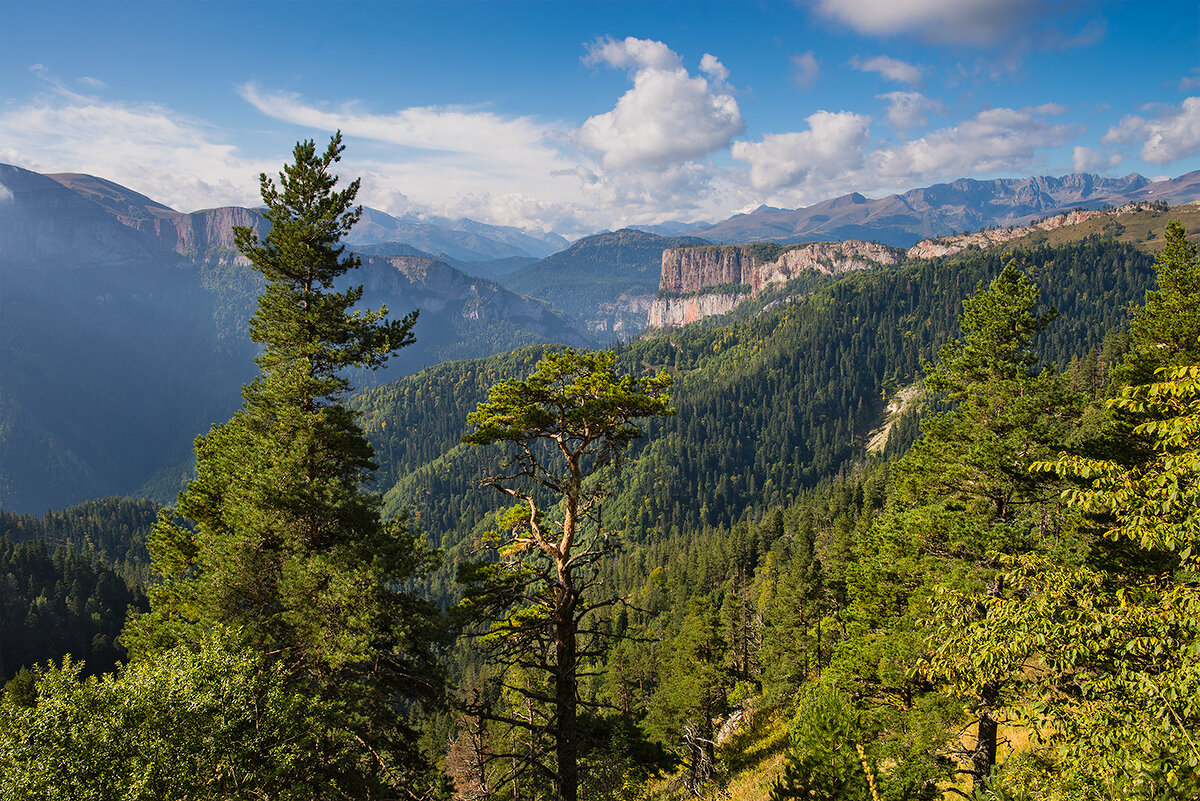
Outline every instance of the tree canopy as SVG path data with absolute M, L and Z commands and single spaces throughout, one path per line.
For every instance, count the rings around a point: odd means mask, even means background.
M 554 732 L 555 767 L 551 772 L 555 791 L 560 801 L 574 801 L 578 794 L 577 677 L 581 657 L 595 656 L 587 647 L 581 654 L 578 641 L 582 618 L 618 600 L 610 596 L 595 597 L 600 584 L 596 563 L 616 545 L 602 526 L 599 510 L 606 491 L 597 474 L 641 434 L 636 420 L 670 413 L 668 390 L 671 382 L 665 371 L 647 376 L 617 375 L 613 353 L 566 350 L 547 354 L 527 379 L 510 379 L 496 384 L 467 421 L 476 428 L 462 439 L 472 445 L 507 444 L 509 458 L 500 471 L 482 482 L 519 502 L 501 520 L 495 559 L 469 565 L 460 574 L 469 583 L 464 604 L 495 617 L 489 639 L 517 665 L 550 676 L 552 686 L 539 712 L 547 729 Z M 506 722 L 519 723 L 509 715 Z
M 388 321 L 386 309 L 354 311 L 362 287 L 335 290 L 335 281 L 359 264 L 338 242 L 358 221 L 362 209 L 353 206 L 358 180 L 339 191 L 331 170 L 343 151 L 339 133 L 320 154 L 312 141 L 298 143 L 277 184 L 265 175 L 259 179 L 270 229 L 263 240 L 244 227 L 235 230 L 237 245 L 267 281 L 250 327 L 252 338 L 263 346 L 258 377 L 243 389 L 243 406 L 229 421 L 196 440 L 196 477 L 179 496 L 177 507 L 162 513 L 149 541 L 155 569 L 164 579 L 150 589 L 151 612 L 130 621 L 125 635 L 136 660 L 182 645 L 198 646 L 215 626 L 236 631 L 248 647 L 283 665 L 289 678 L 328 703 L 326 725 L 345 733 L 345 746 L 362 753 L 355 761 L 317 753 L 314 758 L 351 786 L 380 787 L 396 783 L 396 767 L 411 764 L 411 744 L 396 703 L 399 696 L 418 696 L 433 689 L 436 675 L 430 656 L 432 608 L 399 588 L 429 561 L 418 534 L 399 520 L 382 521 L 379 497 L 363 489 L 375 467 L 371 447 L 344 401 L 349 385 L 344 369 L 378 367 L 397 349 L 411 342 L 416 313 Z

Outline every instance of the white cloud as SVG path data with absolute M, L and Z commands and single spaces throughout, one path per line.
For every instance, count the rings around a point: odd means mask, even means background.
M 1061 106 L 1047 105 L 1030 109 L 993 108 L 982 111 L 956 125 L 934 131 L 918 139 L 872 153 L 868 159 L 875 180 L 887 183 L 920 183 L 964 176 L 1003 172 L 1024 172 L 1032 170 L 1039 150 L 1063 145 L 1078 131 L 1072 125 L 1048 123 L 1042 116 L 1061 113 Z
M 716 83 L 722 83 L 726 81 L 730 75 L 729 71 L 716 57 L 706 52 L 702 57 L 700 64 L 701 71 L 709 75 Z
M 1072 161 L 1073 169 L 1077 172 L 1092 172 L 1111 169 L 1119 165 L 1122 160 L 1120 154 L 1113 154 L 1107 155 L 1094 149 L 1082 146 L 1073 147 Z
M 905 91 L 898 91 L 876 96 L 880 99 L 887 101 L 888 107 L 885 117 L 891 127 L 899 131 L 910 131 L 914 129 L 927 127 L 929 113 L 943 113 L 944 109 L 940 103 L 917 92 Z
M 1037 4 L 1034 0 L 818 0 L 818 9 L 826 15 L 838 19 L 860 33 L 884 36 L 914 33 L 928 40 L 965 45 L 996 45 L 1029 23 Z
M 338 173 L 363 178 L 359 202 L 396 214 L 415 212 L 580 235 L 610 227 L 673 218 L 724 217 L 728 190 L 712 188 L 718 168 L 681 159 L 673 163 L 611 169 L 598 166 L 589 154 L 571 148 L 575 132 L 565 125 L 462 108 L 412 108 L 375 114 L 352 102 L 336 106 L 249 85 L 239 88 L 252 121 L 254 109 L 286 124 L 271 133 L 272 151 L 251 156 L 228 142 L 233 141 L 214 124 L 187 117 L 166 106 L 121 102 L 80 95 L 39 67 L 47 91 L 32 101 L 0 107 L 0 160 L 43 173 L 84 172 L 107 178 L 182 211 L 227 204 L 252 206 L 259 203 L 257 174 L 274 174 L 287 159 L 286 146 L 299 137 L 322 137 L 340 127 L 349 145 Z M 655 89 L 655 78 L 665 82 L 661 114 L 677 116 L 679 125 L 696 124 L 697 112 L 688 100 L 711 112 L 716 93 L 706 80 L 643 67 L 639 64 L 670 64 L 676 57 L 663 46 L 635 42 L 605 50 L 605 62 L 626 63 L 643 82 L 635 90 Z M 701 64 L 714 81 L 725 78 L 727 70 L 716 57 L 706 57 Z M 630 94 L 647 102 L 657 96 L 632 91 L 617 110 L 626 111 Z M 664 136 L 687 139 L 683 134 L 666 130 Z M 741 130 L 735 102 L 731 115 Z M 710 146 L 704 141 L 691 152 Z
M 851 58 L 850 65 L 855 69 L 866 72 L 875 72 L 890 80 L 907 84 L 911 86 L 919 86 L 923 79 L 923 70 L 919 67 L 885 55 L 881 55 L 868 59 L 863 59 L 857 56 Z
M 793 68 L 793 80 L 797 85 L 807 88 L 814 84 L 819 74 L 819 64 L 812 50 L 791 57 Z
M 1102 139 L 1107 143 L 1123 143 L 1142 142 L 1140 154 L 1142 159 L 1157 164 L 1165 164 L 1200 153 L 1200 97 L 1184 98 L 1180 107 L 1163 110 L 1160 116 L 1150 119 L 1132 115 L 1124 116 L 1119 123 L 1108 130 Z
M 664 43 L 659 41 L 630 37 L 620 40 L 604 37 L 593 42 L 587 46 L 587 53 L 583 59 L 584 63 L 592 65 L 603 64 L 616 68 L 673 70 L 682 68 L 682 62 L 679 56 Z
M 241 96 L 263 114 L 292 123 L 327 131 L 340 129 L 347 135 L 407 147 L 482 157 L 508 164 L 534 163 L 554 156 L 547 143 L 552 137 L 551 130 L 526 117 L 507 118 L 493 113 L 441 107 L 412 107 L 384 115 L 362 112 L 352 103 L 333 110 L 304 102 L 297 94 L 264 92 L 250 83 L 239 88 Z
M 702 63 L 718 85 L 712 86 L 702 77 L 691 77 L 675 53 L 660 42 L 630 38 L 620 41 L 606 39 L 593 44 L 585 60 L 633 70 L 633 87 L 622 96 L 612 110 L 586 119 L 575 139 L 582 147 L 600 154 L 603 167 L 614 169 L 670 164 L 701 157 L 726 146 L 744 127 L 737 100 L 723 88 L 725 69 L 716 58 L 707 55 Z
M 869 135 L 869 118 L 854 113 L 819 111 L 807 117 L 808 131 L 766 135 L 760 143 L 735 142 L 732 148 L 732 158 L 750 163 L 750 183 L 757 189 L 770 191 L 817 178 L 829 179 L 860 167 Z
M 83 172 L 107 178 L 182 211 L 227 204 L 251 205 L 257 198 L 256 174 L 272 165 L 242 156 L 235 146 L 221 141 L 208 126 L 160 105 L 111 102 L 63 91 L 50 94 L 22 106 L 10 106 L 0 111 L 0 129 L 6 132 L 0 160 L 42 173 Z

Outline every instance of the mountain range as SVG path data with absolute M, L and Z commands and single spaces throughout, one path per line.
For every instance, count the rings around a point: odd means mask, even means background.
M 187 468 L 193 438 L 237 408 L 239 387 L 253 375 L 254 348 L 246 331 L 262 282 L 234 247 L 232 227 L 240 224 L 265 234 L 265 221 L 258 210 L 230 207 L 182 213 L 102 178 L 75 174 L 50 176 L 0 164 L 0 407 L 0 508 L 39 511 L 101 495 L 133 493 L 150 480 L 176 485 Z M 384 371 L 353 376 L 356 386 L 374 385 L 446 360 L 478 357 L 544 341 L 590 346 L 588 333 L 543 302 L 517 295 L 493 281 L 468 275 L 409 246 L 395 243 L 366 254 L 352 280 L 364 285 L 364 304 L 401 314 L 420 308 L 416 344 L 403 350 Z M 514 245 L 476 232 L 474 242 L 489 241 L 496 252 L 529 254 Z M 395 226 L 380 230 L 383 237 L 396 234 Z
M 749 213 L 735 215 L 717 223 L 669 223 L 641 227 L 650 232 L 672 236 L 691 235 L 721 244 L 773 241 L 785 244 L 829 240 L 866 239 L 897 247 L 910 247 L 919 240 L 990 227 L 1016 225 L 1079 208 L 1119 206 L 1138 201 L 1164 201 L 1172 205 L 1200 199 L 1200 170 L 1174 178 L 1153 182 L 1135 173 L 1118 179 L 1079 173 L 1058 177 L 986 180 L 962 179 L 873 200 L 855 192 L 804 208 L 790 210 L 762 206 Z
M 257 209 L 227 207 L 183 213 L 101 177 L 76 174 L 45 175 L 0 164 L 0 416 L 0 508 L 36 512 L 97 496 L 150 491 L 168 499 L 188 470 L 192 439 L 236 409 L 239 387 L 252 375 L 255 350 L 245 331 L 262 283 L 233 246 L 232 226 L 241 225 L 265 234 L 265 221 Z M 567 244 L 560 237 L 460 220 L 398 218 L 368 209 L 348 243 L 364 262 L 352 280 L 364 285 L 367 306 L 387 305 L 397 315 L 420 308 L 416 345 L 403 350 L 384 372 L 353 376 L 355 385 L 369 388 L 448 360 L 482 357 L 544 342 L 588 347 L 634 336 L 643 329 L 659 286 L 664 251 L 731 241 L 830 239 L 854 232 L 859 239 L 912 244 L 920 235 L 1044 216 L 1063 206 L 1116 204 L 1131 199 L 1178 201 L 1200 198 L 1200 172 L 1165 181 L 1074 176 L 1009 181 L 959 181 L 874 201 L 854 195 L 795 211 L 763 209 L 713 225 L 605 232 Z

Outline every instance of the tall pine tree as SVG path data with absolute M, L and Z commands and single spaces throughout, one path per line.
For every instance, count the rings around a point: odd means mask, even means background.
M 176 509 L 162 514 L 149 541 L 155 567 L 164 579 L 151 590 L 151 612 L 130 622 L 125 635 L 135 658 L 182 644 L 199 644 L 214 627 L 240 631 L 246 646 L 282 663 L 292 681 L 325 702 L 325 716 L 313 724 L 327 729 L 329 752 L 312 755 L 316 761 L 327 759 L 340 789 L 381 787 L 397 782 L 409 741 L 396 708 L 397 697 L 426 687 L 432 674 L 425 654 L 430 610 L 396 588 L 427 560 L 414 532 L 398 521 L 381 521 L 379 497 L 362 489 L 375 467 L 371 448 L 344 401 L 349 388 L 346 368 L 378 368 L 395 350 L 412 342 L 416 311 L 399 320 L 387 320 L 386 311 L 353 311 L 362 287 L 335 290 L 333 283 L 360 263 L 338 243 L 358 222 L 362 207 L 352 207 L 360 182 L 356 180 L 340 191 L 331 169 L 343 150 L 339 132 L 321 154 L 311 140 L 299 143 L 276 183 L 264 174 L 259 178 L 270 230 L 261 241 L 249 228 L 235 228 L 236 244 L 267 281 L 250 326 L 252 339 L 262 346 L 259 377 L 243 388 L 243 406 L 229 421 L 196 440 L 197 476 L 180 495 Z M 360 753 L 349 769 L 343 759 L 346 745 Z

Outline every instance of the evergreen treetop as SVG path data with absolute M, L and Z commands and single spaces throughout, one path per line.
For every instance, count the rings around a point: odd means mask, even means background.
M 413 764 L 412 743 L 396 705 L 398 696 L 422 695 L 437 681 L 429 651 L 435 617 L 429 604 L 400 591 L 400 586 L 428 563 L 419 536 L 400 521 L 382 521 L 379 497 L 362 489 L 374 470 L 373 452 L 352 412 L 341 401 L 350 384 L 342 372 L 347 367 L 378 368 L 393 351 L 411 342 L 415 311 L 398 321 L 385 320 L 386 310 L 354 312 L 362 287 L 334 291 L 334 281 L 358 264 L 337 241 L 358 221 L 359 209 L 351 207 L 359 182 L 339 192 L 330 169 L 343 150 L 339 133 L 319 156 L 312 141 L 299 143 L 277 186 L 264 175 L 260 179 L 271 230 L 262 241 L 246 228 L 236 230 L 237 244 L 268 281 L 251 324 L 253 338 L 264 345 L 258 377 L 243 389 L 243 406 L 229 421 L 196 440 L 196 477 L 179 496 L 177 509 L 162 513 L 148 543 L 162 581 L 151 589 L 151 612 L 129 622 L 125 635 L 134 659 L 148 659 L 179 644 L 198 648 L 211 631 L 222 627 L 238 633 L 245 646 L 281 665 L 296 687 L 321 702 L 322 716 L 311 723 L 329 747 L 311 758 L 338 786 L 366 798 L 371 788 L 392 787 Z

